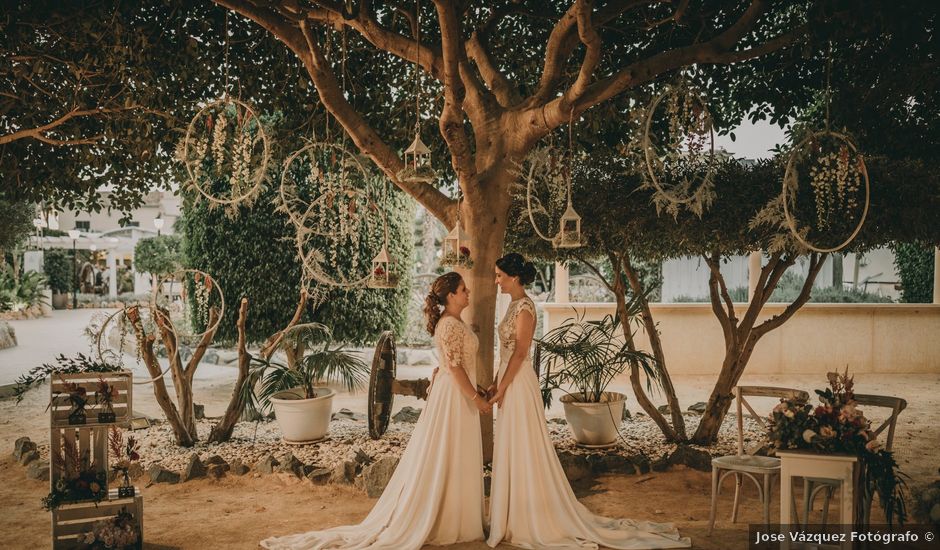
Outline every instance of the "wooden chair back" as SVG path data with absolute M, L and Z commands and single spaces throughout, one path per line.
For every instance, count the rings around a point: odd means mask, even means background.
M 886 437 L 884 446 L 886 451 L 891 451 L 898 416 L 907 407 L 907 402 L 902 398 L 890 396 L 885 396 L 866 394 L 855 394 L 855 400 L 860 407 L 875 407 L 891 409 L 891 414 L 877 429 L 873 430 L 873 435 L 878 436 L 887 428 L 888 432 Z
M 808 402 L 809 396 L 807 392 L 791 388 L 764 386 L 737 386 L 734 390 L 736 397 L 737 409 L 738 455 L 751 454 L 745 452 L 744 446 L 743 431 L 744 411 L 745 407 L 750 414 L 763 428 L 767 429 L 767 415 L 762 416 L 757 413 L 744 397 L 775 397 L 781 399 L 800 399 Z

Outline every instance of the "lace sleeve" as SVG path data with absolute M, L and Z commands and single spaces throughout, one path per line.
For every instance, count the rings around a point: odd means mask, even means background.
M 527 311 L 532 316 L 533 322 L 537 322 L 536 309 L 534 303 L 530 298 L 526 297 L 527 298 L 522 299 L 517 310 L 516 316 L 517 314 L 523 311 Z
M 445 364 L 447 368 L 454 369 L 458 368 L 465 369 L 464 360 L 464 334 L 459 322 L 451 320 L 444 320 L 445 324 L 443 328 L 442 342 L 442 346 L 445 356 Z

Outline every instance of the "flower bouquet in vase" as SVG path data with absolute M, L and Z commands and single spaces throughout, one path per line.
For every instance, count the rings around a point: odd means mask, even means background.
M 130 480 L 129 471 L 132 463 L 139 461 L 139 444 L 132 435 L 125 439 L 120 430 L 112 426 L 109 435 L 109 445 L 111 453 L 117 461 L 112 466 L 112 472 L 122 476 L 121 484 L 118 488 L 118 498 L 126 498 L 135 496 L 135 489 Z
M 114 401 L 118 394 L 118 390 L 116 386 L 107 382 L 103 378 L 99 378 L 95 394 L 96 405 L 99 409 L 96 420 L 100 423 L 113 423 L 117 419 L 113 408 Z

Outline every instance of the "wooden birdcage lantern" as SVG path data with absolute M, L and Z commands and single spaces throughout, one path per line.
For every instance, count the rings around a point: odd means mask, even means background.
M 582 246 L 581 239 L 581 217 L 574 209 L 570 199 L 569 200 L 566 209 L 560 220 L 560 227 L 559 232 L 554 241 L 555 247 L 560 248 L 577 248 Z
M 416 133 L 414 140 L 404 153 L 406 167 L 398 173 L 398 178 L 403 181 L 418 183 L 427 183 L 436 180 L 436 174 L 431 165 L 431 151 L 421 138 L 419 133 Z
M 440 263 L 441 267 L 470 268 L 473 264 L 469 247 L 470 239 L 464 232 L 458 220 L 457 225 L 451 230 L 445 238 L 443 244 L 442 255 Z
M 397 287 L 399 280 L 399 276 L 397 272 L 397 263 L 391 258 L 384 244 L 381 250 L 372 261 L 372 270 L 369 280 L 367 284 L 369 288 L 393 288 Z

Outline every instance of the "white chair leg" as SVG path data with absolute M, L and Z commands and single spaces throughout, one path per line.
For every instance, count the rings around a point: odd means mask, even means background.
M 803 516 L 801 524 L 805 528 L 809 521 L 812 509 L 813 501 L 813 491 L 816 484 L 804 477 L 803 480 Z
M 763 474 L 763 495 L 762 493 L 763 514 L 764 524 L 768 531 L 770 530 L 770 512 L 771 490 L 771 474 Z
M 717 501 L 718 493 L 719 469 L 713 466 L 712 471 L 712 481 L 711 502 L 709 524 L 709 536 L 712 533 L 714 526 L 716 515 Z
M 734 523 L 737 521 L 737 514 L 738 510 L 739 500 L 741 489 L 743 482 L 743 476 L 739 473 L 735 472 L 735 490 L 732 513 L 731 522 Z

